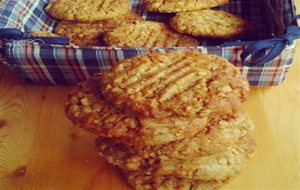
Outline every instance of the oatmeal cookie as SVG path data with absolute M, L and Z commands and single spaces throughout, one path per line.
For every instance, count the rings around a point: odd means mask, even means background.
M 161 160 L 174 160 L 190 158 L 195 158 L 203 156 L 208 156 L 222 152 L 223 152 L 230 146 L 234 145 L 238 140 L 246 135 L 255 128 L 254 126 L 249 118 L 246 116 L 238 116 L 239 118 L 232 119 L 228 122 L 224 117 L 223 119 L 219 118 L 217 122 L 213 121 L 202 131 L 193 137 L 171 142 L 163 145 L 147 147 L 134 147 L 121 143 L 114 142 L 114 139 L 104 138 L 97 138 L 96 145 L 99 154 L 106 158 L 107 161 L 124 169 L 129 170 L 135 170 L 141 167 L 147 160 L 152 159 L 158 162 Z
M 240 139 L 238 143 L 234 145 L 229 147 L 226 151 L 216 154 L 210 156 L 202 157 L 198 157 L 182 159 L 173 160 L 171 161 L 167 159 L 160 161 L 158 168 L 156 171 L 157 175 L 175 175 L 179 177 L 208 181 L 213 180 L 223 180 L 228 178 L 234 176 L 241 171 L 245 164 L 254 154 L 256 147 L 256 143 L 254 139 L 249 135 L 248 135 Z
M 150 11 L 161 12 L 165 12 L 169 13 L 176 12 L 182 12 L 195 10 L 204 9 L 210 8 L 226 4 L 230 1 L 228 0 L 179 0 L 146 0 L 145 3 L 145 8 Z
M 223 39 L 244 38 L 245 34 L 250 35 L 251 31 L 253 30 L 253 26 L 249 23 L 243 19 L 235 15 L 223 11 L 211 10 L 198 10 L 200 11 L 195 11 L 179 13 L 171 19 L 170 24 L 174 30 L 180 33 L 186 34 L 190 34 L 195 36 L 211 38 L 218 39 Z
M 155 177 L 150 174 L 152 174 L 148 169 L 147 171 L 143 170 L 139 170 L 135 171 L 127 172 L 125 174 L 129 183 L 132 185 L 135 190 L 212 190 L 217 188 L 225 184 L 229 180 L 221 180 L 223 181 L 216 180 L 206 181 L 189 179 L 185 178 L 181 178 L 173 175 L 167 176 L 159 176 Z
M 173 175 L 182 178 L 207 181 L 216 180 L 220 181 L 225 180 L 234 176 L 241 171 L 245 164 L 247 160 L 251 158 L 255 152 L 256 146 L 256 141 L 249 135 L 247 135 L 242 138 L 235 144 L 229 147 L 223 152 L 218 153 L 213 155 L 200 157 L 188 157 L 181 159 L 182 158 L 171 160 L 166 157 L 159 160 L 154 158 L 145 159 L 137 157 L 130 159 L 134 159 L 137 161 L 128 163 L 128 165 L 119 164 L 123 161 L 119 159 L 120 163 L 116 162 L 112 162 L 108 157 L 104 157 L 108 162 L 118 166 L 126 173 L 134 173 L 138 171 L 144 170 L 145 172 L 149 172 L 154 176 L 166 176 Z M 144 161 L 138 167 L 132 163 L 138 163 L 139 159 Z M 100 156 L 104 155 L 100 152 Z
M 113 29 L 123 23 L 131 23 L 137 21 L 141 21 L 142 19 L 139 15 L 132 13 L 128 14 L 126 14 L 116 18 L 90 22 L 67 21 L 60 21 L 55 28 L 54 32 L 59 35 L 64 36 L 69 38 L 73 44 L 81 46 L 97 46 L 104 45 L 103 39 L 103 35 L 104 33 Z
M 92 21 L 115 18 L 119 16 L 130 12 L 131 6 L 130 0 L 71 0 L 51 0 L 49 4 L 45 7 L 45 11 L 50 15 L 58 19 L 64 20 L 81 21 Z
M 96 74 L 95 76 L 79 85 L 79 87 L 72 92 L 71 92 L 66 101 L 65 106 L 66 114 L 73 124 L 99 136 L 103 137 L 116 138 L 117 142 L 122 142 L 136 146 L 145 146 L 156 145 L 170 142 L 175 140 L 179 140 L 187 137 L 191 137 L 203 129 L 207 122 L 207 118 L 189 118 L 179 117 L 177 118 L 173 117 L 158 120 L 141 116 L 137 116 L 133 114 L 126 113 L 121 109 L 116 108 L 102 96 L 99 85 L 101 74 Z
M 31 35 L 35 37 L 62 37 L 54 33 L 45 31 L 30 31 Z
M 157 22 L 147 21 L 141 21 L 139 22 L 131 23 L 122 25 L 117 27 L 111 31 L 107 32 L 104 36 L 104 40 L 105 44 L 109 46 L 132 47 L 143 47 L 147 48 L 154 47 L 166 47 L 189 46 L 195 46 L 199 45 L 198 40 L 192 37 L 185 35 L 179 34 L 175 32 L 168 28 L 165 24 Z
M 231 107 L 241 104 L 239 103 L 245 99 L 249 91 L 249 84 L 241 75 L 239 70 L 226 60 L 218 56 L 199 53 L 198 51 L 173 51 L 166 53 L 154 53 L 136 57 L 125 60 L 110 70 L 104 72 L 100 81 L 103 95 L 107 99 L 117 107 L 129 109 L 136 114 L 159 119 L 171 117 L 205 117 L 210 114 L 219 112 L 224 113 L 230 112 Z

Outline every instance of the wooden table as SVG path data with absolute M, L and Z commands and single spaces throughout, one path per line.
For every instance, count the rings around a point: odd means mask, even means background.
M 94 136 L 73 128 L 64 115 L 64 99 L 72 87 L 46 87 L 24 84 L 12 73 L 1 64 L 0 69 L 0 190 L 61 190 L 125 190 L 130 189 L 118 169 L 108 164 L 98 156 L 94 148 Z M 298 43 L 296 57 L 287 79 L 282 86 L 267 88 L 254 88 L 244 106 L 258 127 L 254 133 L 258 143 L 258 150 L 256 155 L 240 175 L 223 188 L 230 190 L 234 189 L 265 190 L 276 189 L 284 190 L 291 189 L 300 189 L 300 54 L 300 45 Z

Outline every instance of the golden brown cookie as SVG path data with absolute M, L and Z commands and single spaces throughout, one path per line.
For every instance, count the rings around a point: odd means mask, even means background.
M 256 149 L 256 142 L 249 134 L 241 139 L 236 145 L 231 146 L 225 151 L 220 153 L 205 157 L 196 157 L 183 159 L 171 160 L 161 160 L 158 168 L 156 171 L 157 175 L 175 175 L 179 177 L 208 181 L 213 180 L 226 180 L 226 179 L 234 176 L 242 170 L 245 165 L 247 160 L 248 160 L 253 156 Z
M 150 11 L 161 12 L 166 12 L 170 13 L 175 12 L 182 12 L 195 10 L 204 9 L 210 8 L 226 4 L 230 1 L 228 0 L 145 0 L 145 8 Z
M 30 31 L 31 35 L 35 37 L 60 37 L 60 36 L 54 33 L 45 31 Z
M 207 127 L 193 137 L 168 143 L 163 145 L 148 147 L 137 147 L 127 146 L 126 144 L 114 142 L 114 139 L 104 138 L 97 138 L 96 145 L 99 153 L 111 163 L 127 170 L 135 170 L 141 167 L 146 160 L 153 159 L 158 162 L 161 160 L 174 160 L 190 158 L 196 158 L 202 156 L 208 156 L 222 152 L 223 152 L 230 146 L 236 143 L 238 140 L 246 135 L 255 128 L 251 121 L 247 116 L 240 113 L 236 116 L 218 117 L 218 119 L 213 119 Z
M 196 188 L 194 189 L 200 189 L 205 187 L 209 189 L 213 189 L 213 187 L 220 186 L 229 179 L 236 176 L 244 166 L 247 160 L 254 155 L 256 147 L 256 142 L 249 136 L 245 136 L 234 145 L 230 147 L 225 151 L 218 154 L 205 157 L 195 157 L 182 159 L 168 160 L 162 160 L 158 161 L 154 159 L 146 159 L 143 166 L 132 170 L 121 168 L 130 183 L 137 189 L 160 189 L 169 189 L 173 187 L 174 183 L 183 188 L 189 185 L 188 182 L 194 184 Z
M 71 92 L 66 101 L 65 106 L 66 114 L 73 124 L 99 136 L 104 137 L 116 138 L 116 141 L 138 146 L 154 145 L 166 143 L 192 136 L 202 130 L 206 124 L 208 118 L 185 118 L 181 117 L 175 118 L 169 118 L 158 120 L 150 118 L 136 116 L 132 114 L 124 113 L 124 111 L 116 108 L 102 96 L 100 89 L 99 82 L 102 74 L 97 74 L 87 81 L 86 81 L 81 84 L 72 92 Z
M 147 48 L 154 47 L 166 47 L 189 46 L 195 46 L 199 45 L 198 40 L 192 37 L 185 35 L 179 34 L 173 31 L 166 26 L 162 23 L 149 21 L 142 21 L 140 22 L 125 24 L 117 27 L 111 31 L 107 32 L 104 36 L 104 40 L 105 44 L 109 46 L 132 47 L 143 47 Z
M 243 37 L 247 32 L 251 32 L 253 29 L 252 25 L 243 19 L 237 16 L 223 11 L 211 10 L 198 10 L 200 11 L 195 11 L 179 13 L 171 19 L 170 24 L 174 30 L 180 33 L 189 34 L 196 36 L 203 37 L 219 39 L 229 39 Z
M 60 21 L 55 28 L 54 32 L 59 35 L 64 36 L 69 38 L 73 44 L 83 46 L 97 46 L 104 45 L 103 40 L 103 35 L 104 33 L 113 29 L 119 25 L 123 23 L 131 23 L 137 21 L 141 21 L 142 19 L 139 15 L 131 13 L 130 14 L 126 14 L 116 18 L 90 22 L 67 21 Z
M 86 1 L 80 0 L 51 0 L 49 4 L 45 7 L 45 11 L 52 16 L 58 19 L 64 20 L 79 21 L 93 21 L 107 19 L 111 19 L 130 12 L 131 7 L 130 0 L 84 0 Z
M 226 60 L 218 56 L 203 54 L 196 51 L 173 51 L 166 53 L 154 53 L 142 56 L 138 56 L 125 60 L 110 70 L 104 72 L 100 81 L 103 95 L 107 99 L 117 107 L 125 109 L 128 109 L 138 115 L 142 115 L 155 118 L 181 117 L 205 117 L 213 113 L 228 113 L 235 106 L 245 99 L 249 91 L 249 84 L 241 75 L 239 70 Z
M 228 180 L 219 181 L 217 180 L 206 181 L 189 179 L 185 178 L 181 178 L 173 175 L 167 176 L 159 176 L 155 177 L 153 176 L 151 171 L 141 169 L 141 170 L 126 172 L 125 175 L 126 176 L 128 181 L 132 186 L 135 190 L 212 190 L 217 188 L 225 184 Z

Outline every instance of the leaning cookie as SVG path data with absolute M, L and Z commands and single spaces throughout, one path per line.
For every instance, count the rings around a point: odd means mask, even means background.
M 225 39 L 240 38 L 245 37 L 246 34 L 251 35 L 253 28 L 252 24 L 249 23 L 243 19 L 235 15 L 223 11 L 209 10 L 200 10 L 198 11 L 193 11 L 189 12 L 179 13 L 171 19 L 170 24 L 173 29 L 180 33 L 186 34 L 190 34 L 195 36 L 202 37 L 217 39 Z
M 101 0 L 93 1 L 71 0 L 73 1 L 67 0 L 51 0 L 49 4 L 45 7 L 45 11 L 50 15 L 58 19 L 64 20 L 83 21 L 92 21 L 115 18 L 119 16 L 130 12 L 131 6 L 130 0 Z
M 109 46 L 132 47 L 143 47 L 147 48 L 154 47 L 168 47 L 189 46 L 195 46 L 199 45 L 198 40 L 192 37 L 185 35 L 179 34 L 175 32 L 168 28 L 165 24 L 157 22 L 147 21 L 142 21 L 128 24 L 124 24 L 108 32 L 104 36 L 104 42 Z
M 81 46 L 97 46 L 104 45 L 103 40 L 103 35 L 104 33 L 113 29 L 122 23 L 131 23 L 137 21 L 141 21 L 142 19 L 139 15 L 131 13 L 116 17 L 117 18 L 90 22 L 67 21 L 60 21 L 55 28 L 54 32 L 59 35 L 64 36 L 69 38 L 73 44 Z
M 170 13 L 175 12 L 182 12 L 195 10 L 204 9 L 210 8 L 218 6 L 223 5 L 229 2 L 229 0 L 180 0 L 146 0 L 145 3 L 145 8 L 150 11 L 161 12 L 166 12 Z
M 73 124 L 85 130 L 102 137 L 116 138 L 118 142 L 130 144 L 130 145 L 139 147 L 162 144 L 181 139 L 191 137 L 203 129 L 207 122 L 205 117 L 200 118 L 172 117 L 158 120 L 146 117 L 139 117 L 132 114 L 126 113 L 122 110 L 114 107 L 110 102 L 106 101 L 101 92 L 99 84 L 101 74 L 96 74 L 88 80 L 80 84 L 74 91 L 70 93 L 66 101 L 65 106 L 66 114 Z

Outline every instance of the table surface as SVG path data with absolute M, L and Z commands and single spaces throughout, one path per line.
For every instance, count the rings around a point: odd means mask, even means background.
M 0 63 L 0 190 L 18 189 L 31 190 L 57 190 L 61 189 L 72 190 L 129 190 L 130 188 L 118 169 L 106 163 L 103 159 L 99 157 L 94 149 L 94 136 L 73 127 L 64 114 L 64 98 L 73 87 L 50 87 L 36 86 L 22 83 L 17 77 Z M 264 88 L 253 88 L 249 97 L 243 105 L 257 126 L 254 135 L 258 143 L 258 149 L 256 155 L 238 177 L 222 188 L 223 190 L 242 189 L 256 190 L 267 189 L 278 189 L 282 190 L 291 189 L 300 189 L 300 54 L 300 45 L 298 42 L 296 56 L 294 62 L 286 80 L 281 86 Z

